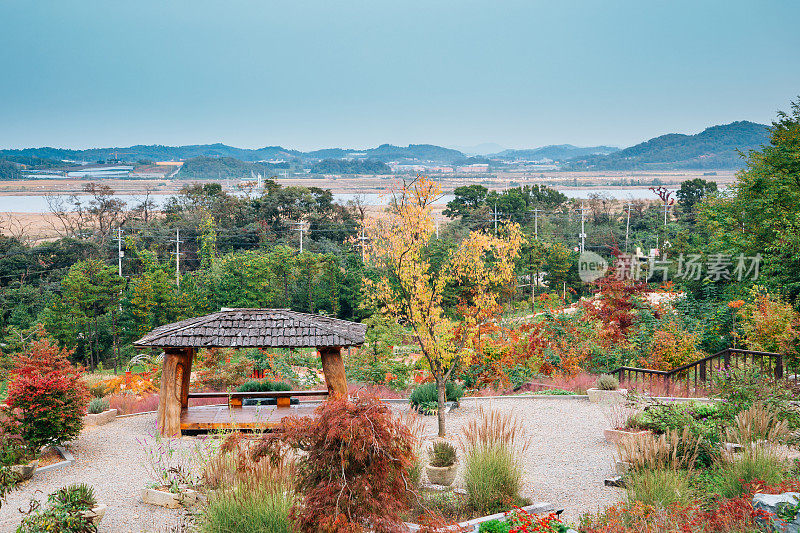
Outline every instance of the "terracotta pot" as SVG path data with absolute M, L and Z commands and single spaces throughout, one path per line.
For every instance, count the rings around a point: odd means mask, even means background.
M 450 486 L 454 482 L 457 471 L 457 463 L 447 467 L 436 467 L 429 464 L 426 466 L 426 470 L 428 481 L 432 484 L 444 486 Z

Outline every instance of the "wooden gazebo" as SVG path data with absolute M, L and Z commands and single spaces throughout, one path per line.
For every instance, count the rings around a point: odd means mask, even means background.
M 224 308 L 219 312 L 158 327 L 134 343 L 139 348 L 151 347 L 162 348 L 164 353 L 158 412 L 158 425 L 162 436 L 180 436 L 182 430 L 198 430 L 222 427 L 262 427 L 277 423 L 287 414 L 290 396 L 329 395 L 347 395 L 347 385 L 341 349 L 363 344 L 366 326 L 361 324 L 324 316 L 296 312 L 286 309 Z M 317 349 L 321 358 L 327 390 L 315 391 L 291 391 L 269 394 L 278 398 L 278 405 L 270 408 L 258 407 L 230 408 L 241 405 L 241 400 L 226 407 L 206 406 L 188 407 L 189 398 L 210 395 L 230 397 L 237 393 L 189 393 L 189 384 L 193 357 L 197 349 L 213 347 L 252 348 L 294 348 L 313 347 Z M 296 406 L 291 414 L 299 414 Z

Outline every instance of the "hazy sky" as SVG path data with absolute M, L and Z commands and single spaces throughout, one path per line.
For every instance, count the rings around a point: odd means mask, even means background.
M 63 146 L 76 148 L 138 144 L 187 144 L 220 142 L 245 147 L 276 145 L 301 149 L 419 143 L 466 146 L 491 141 L 507 147 L 530 147 L 555 143 L 628 145 L 667 132 L 695 133 L 710 125 L 745 119 L 767 123 L 800 94 L 800 1 L 614 1 L 412 1 L 310 1 L 136 1 L 0 0 L 0 147 Z

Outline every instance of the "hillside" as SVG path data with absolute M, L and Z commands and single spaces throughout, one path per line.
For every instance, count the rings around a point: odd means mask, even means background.
M 580 147 L 569 144 L 564 144 L 560 145 L 552 145 L 531 149 L 510 149 L 488 156 L 488 157 L 510 161 L 536 161 L 546 159 L 557 161 L 563 161 L 574 158 L 600 154 L 601 155 L 609 154 L 618 151 L 619 148 L 608 146 Z
M 758 148 L 768 142 L 769 138 L 768 126 L 747 121 L 738 121 L 729 124 L 710 127 L 695 135 L 675 134 L 662 135 L 631 147 L 604 156 L 592 156 L 573 160 L 567 167 L 574 170 L 586 169 L 592 170 L 683 169 L 727 169 L 743 167 L 743 161 L 738 153 Z

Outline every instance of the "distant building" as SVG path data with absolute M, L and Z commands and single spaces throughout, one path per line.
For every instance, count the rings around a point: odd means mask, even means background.
M 470 173 L 487 172 L 489 168 L 489 164 L 479 164 L 474 164 L 457 167 L 457 171 L 460 172 Z
M 179 167 L 183 165 L 185 163 L 182 161 L 158 161 L 160 162 L 155 162 L 155 165 L 164 166 L 175 166 Z

